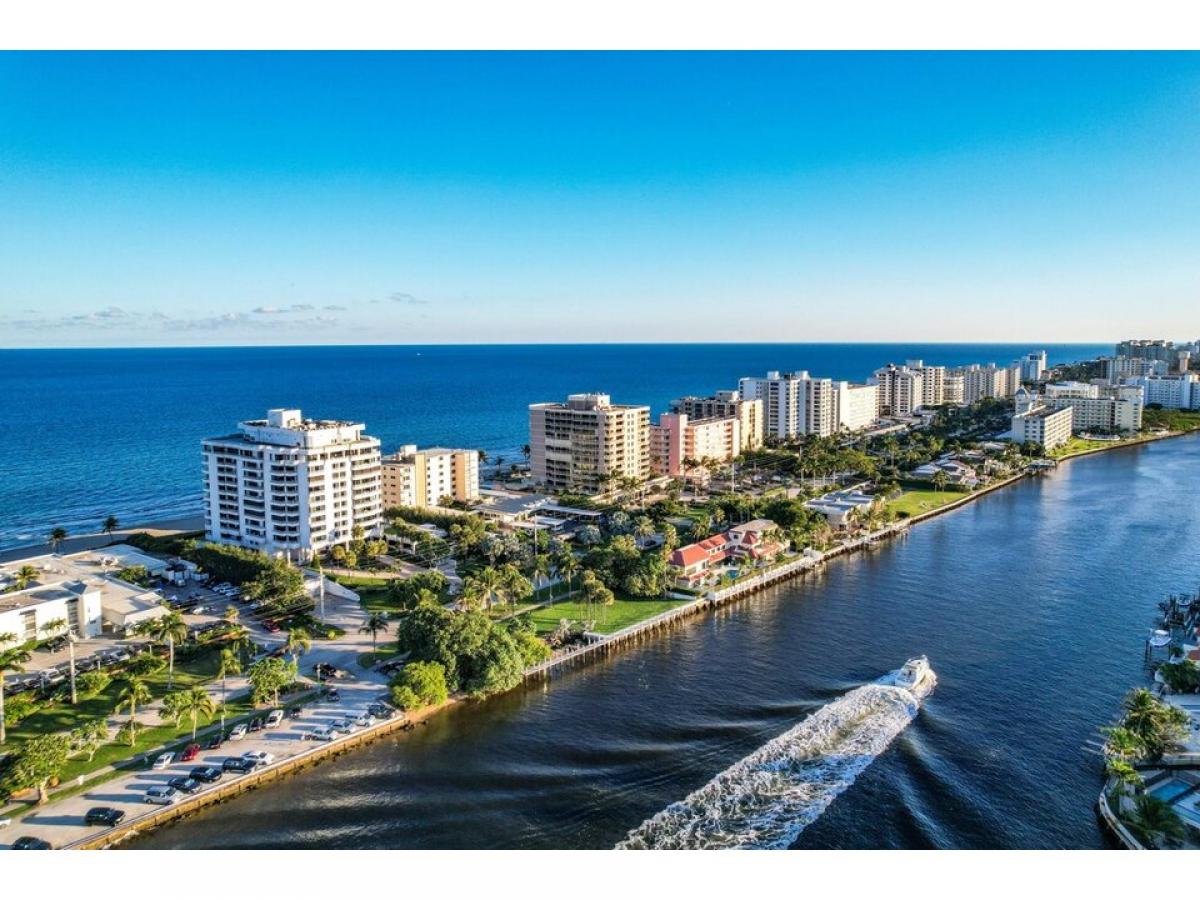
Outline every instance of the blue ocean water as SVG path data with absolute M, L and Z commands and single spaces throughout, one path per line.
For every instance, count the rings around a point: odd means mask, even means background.
M 104 517 L 112 513 L 126 524 L 197 512 L 201 496 L 200 439 L 233 430 L 239 420 L 261 416 L 269 407 L 299 407 L 312 416 L 361 420 L 389 452 L 401 443 L 446 444 L 480 448 L 516 461 L 527 438 L 527 405 L 583 391 L 606 391 L 618 402 L 647 403 L 656 416 L 676 396 L 736 387 L 737 378 L 767 371 L 806 369 L 819 376 L 861 381 L 882 364 L 917 357 L 936 364 L 1007 363 L 1028 351 L 1046 349 L 1051 363 L 1089 358 L 1113 349 L 1107 345 L 895 344 L 630 344 L 606 345 L 404 346 L 23 350 L 0 351 L 0 415 L 8 426 L 0 446 L 0 548 L 31 543 L 59 525 L 74 534 L 97 531 Z

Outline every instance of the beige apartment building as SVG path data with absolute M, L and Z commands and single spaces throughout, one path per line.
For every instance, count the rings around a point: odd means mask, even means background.
M 609 489 L 616 478 L 646 478 L 650 473 L 650 411 L 648 406 L 612 404 L 609 395 L 601 393 L 570 394 L 565 403 L 540 403 L 530 405 L 530 463 L 533 480 L 549 490 L 597 493 Z
M 444 498 L 462 502 L 473 502 L 479 498 L 479 451 L 470 449 L 429 448 L 419 451 L 415 445 L 403 445 L 397 453 L 382 458 L 382 489 L 384 506 L 430 507 L 441 505 Z
M 695 463 L 726 462 L 737 457 L 741 451 L 740 420 L 734 417 L 701 419 L 692 420 L 684 413 L 665 413 L 660 416 L 659 423 L 650 427 L 651 467 L 655 474 L 675 476 L 691 474 Z
M 763 401 L 755 398 L 743 398 L 737 390 L 717 391 L 713 396 L 703 398 L 690 396 L 677 399 L 671 404 L 673 412 L 686 415 L 690 421 L 733 418 L 739 421 L 740 451 L 752 450 L 762 446 L 764 435 Z

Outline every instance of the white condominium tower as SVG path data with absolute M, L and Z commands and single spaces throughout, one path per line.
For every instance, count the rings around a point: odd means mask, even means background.
M 918 368 L 890 364 L 875 371 L 869 382 L 877 386 L 877 410 L 879 415 L 905 416 L 910 415 L 923 405 L 925 394 L 925 379 L 922 371 Z
M 763 406 L 764 436 L 785 440 L 809 434 L 828 436 L 836 430 L 832 380 L 827 378 L 812 378 L 807 371 L 788 373 L 769 371 L 765 378 L 742 378 L 739 382 L 739 393 L 743 398 L 760 400 Z
M 838 431 L 856 432 L 870 427 L 876 420 L 878 408 L 878 386 L 871 384 L 856 384 L 840 381 L 833 383 L 834 415 L 835 426 Z
M 643 479 L 650 474 L 650 411 L 648 406 L 613 405 L 608 394 L 596 393 L 569 394 L 566 403 L 542 403 L 530 405 L 530 463 L 533 480 L 551 490 L 595 493 L 615 487 L 615 479 L 624 478 Z
M 689 420 L 735 418 L 739 421 L 740 451 L 752 450 L 762 446 L 764 435 L 764 417 L 762 401 L 752 398 L 743 398 L 738 391 L 719 391 L 709 397 L 688 396 L 673 401 L 671 405 L 673 412 L 686 415 Z
M 265 420 L 241 421 L 236 434 L 202 440 L 206 538 L 213 542 L 234 544 L 276 555 L 306 559 L 325 548 L 350 541 L 357 526 L 368 535 L 379 532 L 382 510 L 379 440 L 363 435 L 363 423 L 304 419 L 298 409 L 272 409 Z

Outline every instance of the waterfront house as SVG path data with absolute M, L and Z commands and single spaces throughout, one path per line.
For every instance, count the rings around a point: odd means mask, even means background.
M 866 514 L 880 499 L 876 496 L 867 494 L 855 488 L 833 491 L 814 499 L 805 502 L 805 507 L 824 516 L 831 527 L 842 529 L 850 527 L 859 514 Z
M 773 560 L 786 549 L 786 543 L 778 538 L 778 526 L 771 520 L 757 519 L 673 551 L 669 560 L 677 586 L 693 588 L 704 583 L 717 573 L 722 566 L 728 564 L 759 564 Z

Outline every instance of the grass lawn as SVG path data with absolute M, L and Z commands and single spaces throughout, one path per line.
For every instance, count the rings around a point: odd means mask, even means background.
M 64 702 L 43 708 L 9 730 L 5 749 L 17 749 L 23 741 L 38 735 L 68 731 L 89 720 L 105 718 L 111 715 L 125 681 L 115 676 L 113 682 L 97 696 L 81 701 L 74 706 Z M 190 738 L 191 725 L 189 720 L 179 728 L 170 722 L 144 729 L 139 733 L 133 748 L 126 742 L 103 745 L 90 762 L 84 757 L 69 761 L 62 775 L 63 781 L 125 759 L 179 738 Z M 174 692 L 215 679 L 219 658 L 219 647 L 187 660 L 177 660 L 173 688 Z M 168 674 L 165 670 L 144 678 L 156 699 L 167 693 Z M 230 701 L 227 717 L 249 712 L 249 697 Z M 201 717 L 199 724 L 202 729 L 208 724 Z
M 943 491 L 937 491 L 931 488 L 927 489 L 914 489 L 906 490 L 897 498 L 886 501 L 886 509 L 895 513 L 913 516 L 936 509 L 967 496 L 966 492 L 959 491 L 949 487 Z
M 381 611 L 386 612 L 399 612 L 399 607 L 390 597 L 388 589 L 391 580 L 364 576 L 329 575 L 333 581 L 354 591 L 359 595 L 361 602 L 365 609 L 371 612 Z
M 1055 448 L 1047 453 L 1048 458 L 1061 459 L 1087 452 L 1094 450 L 1113 448 L 1122 444 L 1127 441 L 1110 441 L 1086 439 L 1072 436 L 1067 443 Z
M 552 633 L 558 626 L 561 619 L 583 620 L 594 616 L 596 620 L 595 631 L 608 634 L 689 602 L 673 598 L 637 599 L 618 597 L 613 606 L 598 608 L 590 612 L 584 604 L 574 600 L 566 600 L 533 610 L 528 615 L 540 634 Z
M 399 651 L 396 641 L 380 641 L 375 651 L 370 651 L 359 654 L 357 658 L 357 663 L 361 668 L 368 669 L 381 662 L 397 654 Z

